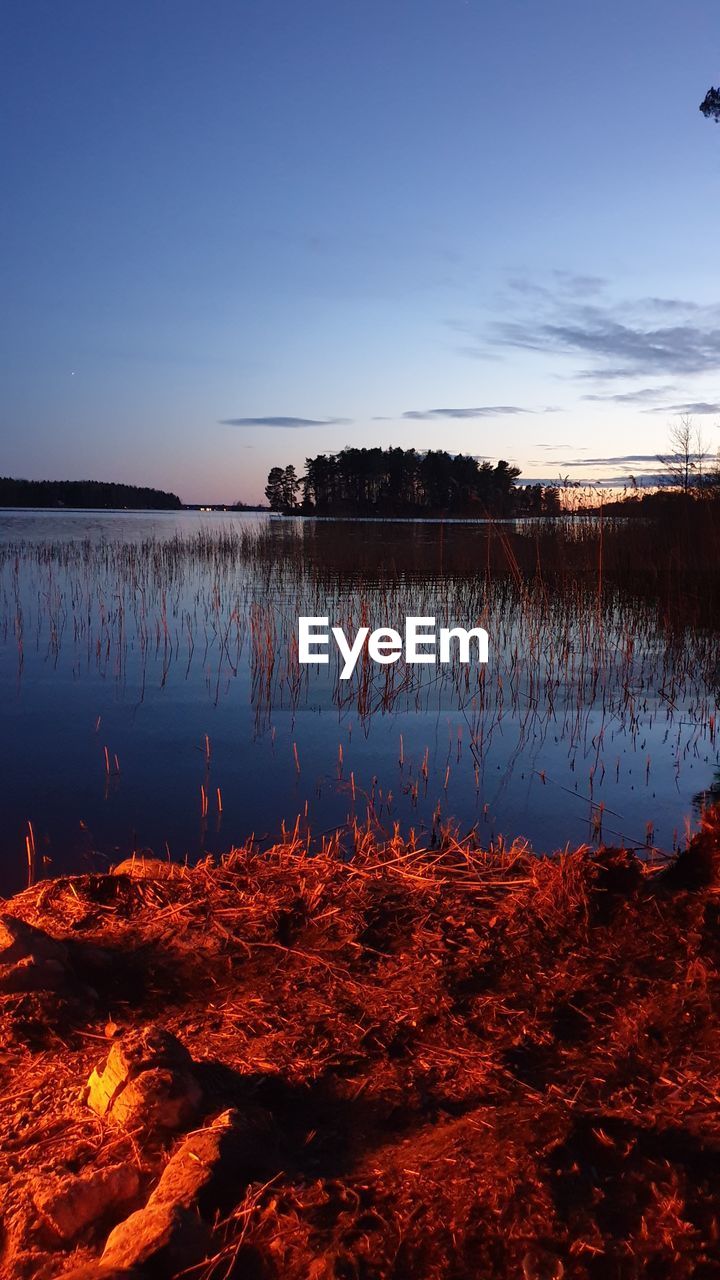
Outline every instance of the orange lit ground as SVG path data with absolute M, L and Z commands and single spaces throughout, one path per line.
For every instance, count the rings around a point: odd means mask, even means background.
M 186 1273 L 195 1277 L 462 1279 L 466 1277 L 709 1277 L 719 1275 L 720 1156 L 718 986 L 720 892 L 716 831 L 710 823 L 688 852 L 668 868 L 645 868 L 630 855 L 581 851 L 551 860 L 535 860 L 519 848 L 494 858 L 447 841 L 443 851 L 419 852 L 394 843 L 378 849 L 369 838 L 349 866 L 332 853 L 308 861 L 290 844 L 263 855 L 236 851 L 220 866 L 202 866 L 171 880 L 95 875 L 45 882 L 7 903 L 4 909 L 68 941 L 75 966 L 99 995 L 95 1007 L 81 996 L 35 993 L 0 996 L 0 1025 L 5 1063 L 0 1084 L 0 1178 L 4 1184 L 2 1276 L 45 1279 L 98 1257 L 112 1220 L 87 1229 L 72 1243 L 51 1242 L 33 1212 L 33 1193 L 48 1179 L 126 1160 L 138 1165 L 145 1199 L 172 1147 L 112 1128 L 79 1101 L 79 1088 L 108 1050 L 107 1034 L 154 1019 L 177 1034 L 196 1059 L 208 1116 L 227 1106 L 260 1108 L 268 1120 L 267 1136 L 251 1154 L 251 1184 L 228 1185 L 207 1262 Z M 113 954 L 108 969 L 88 943 Z

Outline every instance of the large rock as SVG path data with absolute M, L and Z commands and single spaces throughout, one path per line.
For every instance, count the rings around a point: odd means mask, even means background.
M 241 1142 L 236 1123 L 236 1113 L 228 1110 L 208 1128 L 198 1131 L 185 1138 L 166 1166 L 156 1187 L 148 1201 L 149 1205 L 165 1203 L 188 1209 L 199 1206 L 203 1209 L 209 1207 L 214 1187 L 229 1173 L 240 1153 Z
M 226 1203 L 236 1203 L 249 1181 L 258 1176 L 266 1176 L 272 1162 L 267 1161 L 270 1130 L 269 1119 L 265 1113 L 246 1117 L 231 1108 L 217 1116 L 209 1126 L 188 1135 L 173 1154 L 149 1200 L 148 1204 L 169 1203 L 186 1208 L 197 1207 L 202 1214 L 209 1214 Z
M 127 1209 L 137 1197 L 140 1189 L 140 1178 L 136 1168 L 128 1163 L 96 1170 L 77 1176 L 66 1176 L 44 1185 L 33 1196 L 35 1205 L 50 1233 L 61 1240 L 70 1241 L 92 1223 Z
M 218 1206 L 224 1192 L 231 1190 L 233 1202 L 239 1198 L 239 1186 L 233 1184 L 248 1163 L 247 1143 L 250 1132 L 236 1111 L 228 1110 L 220 1115 L 206 1128 L 198 1130 L 185 1138 L 168 1162 L 145 1207 L 133 1214 L 111 1232 L 101 1259 L 102 1264 L 127 1267 L 147 1267 L 152 1274 L 163 1275 L 180 1260 L 184 1268 L 202 1257 L 209 1243 L 209 1229 L 201 1215 L 209 1217 Z
M 55 991 L 65 987 L 70 979 L 68 952 L 64 945 L 43 931 L 10 915 L 0 915 L 0 992 L 23 992 L 49 990 Z
M 152 1024 L 126 1033 L 114 1043 L 103 1067 L 93 1069 L 85 1090 L 84 1099 L 97 1114 L 107 1117 L 124 1128 L 140 1127 L 149 1130 L 174 1130 L 182 1127 L 192 1120 L 202 1100 L 202 1092 L 194 1076 L 191 1056 L 181 1042 L 162 1027 Z
M 108 1238 L 101 1260 L 101 1265 L 127 1269 L 140 1267 L 150 1275 L 169 1276 L 192 1265 L 204 1256 L 208 1248 L 210 1232 L 197 1213 L 171 1204 L 156 1203 L 139 1210 L 115 1227 Z

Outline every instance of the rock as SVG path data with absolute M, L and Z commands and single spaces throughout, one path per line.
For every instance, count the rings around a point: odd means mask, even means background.
M 111 1119 L 126 1128 L 133 1128 L 139 1123 L 149 1130 L 164 1129 L 170 1131 L 181 1128 L 194 1117 L 202 1097 L 200 1090 L 193 1078 L 165 1069 L 149 1069 L 127 1083 L 113 1100 L 111 1108 Z
M 101 1265 L 127 1268 L 140 1267 L 149 1274 L 160 1276 L 172 1276 L 175 1271 L 188 1268 L 205 1255 L 209 1242 L 210 1232 L 197 1213 L 171 1204 L 156 1203 L 139 1210 L 115 1227 L 108 1238 L 101 1260 Z
M 267 1145 L 267 1135 L 258 1123 L 249 1123 L 233 1108 L 217 1116 L 210 1126 L 190 1134 L 184 1139 L 167 1164 L 147 1204 L 166 1203 L 185 1208 L 197 1207 L 202 1214 L 214 1211 L 229 1194 L 231 1204 L 239 1200 L 238 1183 L 243 1189 L 258 1170 L 268 1171 L 261 1147 Z
M 33 1196 L 35 1205 L 53 1235 L 64 1241 L 70 1241 L 93 1222 L 114 1211 L 127 1208 L 138 1195 L 140 1187 L 140 1178 L 134 1166 L 124 1164 L 96 1170 L 77 1176 L 65 1176 L 46 1186 Z
M 143 855 L 136 855 L 122 861 L 112 868 L 111 874 L 115 876 L 126 875 L 136 879 L 174 879 L 183 877 L 186 868 L 178 864 Z
M 234 1138 L 235 1134 L 232 1125 L 232 1113 L 227 1112 L 228 1122 L 226 1126 L 213 1126 L 207 1130 L 201 1130 L 187 1137 L 168 1162 L 148 1202 L 149 1205 L 164 1203 L 187 1209 L 197 1207 L 200 1201 L 207 1199 L 207 1193 L 217 1179 L 223 1164 L 223 1139 Z
M 227 1110 L 216 1117 L 209 1126 L 187 1135 L 168 1162 L 145 1207 L 136 1211 L 112 1230 L 95 1273 L 99 1280 L 112 1274 L 128 1276 L 136 1267 L 142 1276 L 168 1276 L 190 1267 L 206 1255 L 212 1233 L 208 1221 L 218 1208 L 224 1195 L 230 1194 L 230 1203 L 236 1203 L 248 1180 L 249 1169 L 262 1165 L 262 1155 L 257 1149 L 262 1144 L 267 1118 L 265 1112 L 242 1117 L 236 1110 Z M 143 1032 L 146 1050 L 148 1039 L 159 1039 L 160 1028 L 144 1028 Z M 125 1045 L 126 1051 L 136 1061 L 139 1048 Z M 173 1052 L 163 1038 L 162 1044 L 166 1053 Z M 75 1280 L 84 1280 L 82 1270 Z
M 84 1092 L 84 1100 L 97 1114 L 107 1117 L 125 1128 L 141 1127 L 147 1130 L 172 1130 L 182 1127 L 194 1117 L 202 1099 L 202 1092 L 193 1074 L 192 1058 L 181 1042 L 163 1028 L 151 1023 L 139 1029 L 131 1029 L 113 1043 L 104 1066 L 93 1070 Z
M 0 917 L 0 992 L 23 992 L 43 990 L 57 990 L 65 986 L 70 978 L 68 952 L 64 945 L 43 931 L 12 916 L 5 914 Z
M 217 1117 L 208 1128 L 199 1130 L 185 1138 L 167 1164 L 145 1207 L 135 1212 L 110 1233 L 101 1261 L 118 1266 L 137 1266 L 159 1275 L 169 1274 L 179 1264 L 186 1268 L 203 1256 L 209 1241 L 209 1228 L 200 1215 L 216 1209 L 223 1189 L 227 1189 L 247 1161 L 247 1129 L 236 1111 L 228 1110 Z

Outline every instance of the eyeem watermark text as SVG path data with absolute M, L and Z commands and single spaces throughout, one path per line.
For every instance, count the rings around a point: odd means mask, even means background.
M 395 663 L 402 655 L 407 664 L 444 664 L 452 662 L 454 650 L 460 663 L 488 663 L 488 632 L 478 627 L 467 630 L 461 627 L 435 629 L 435 617 L 419 616 L 406 618 L 404 636 L 394 628 L 380 628 L 372 631 L 367 627 L 360 627 L 351 641 L 340 626 L 329 627 L 329 618 L 301 616 L 298 620 L 299 628 L 299 663 L 328 665 L 330 641 L 334 641 L 344 661 L 340 676 L 344 681 L 351 677 L 365 645 L 370 659 L 380 664 Z

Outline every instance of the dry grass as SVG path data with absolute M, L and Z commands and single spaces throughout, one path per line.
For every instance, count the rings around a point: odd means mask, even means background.
M 395 839 L 379 847 L 363 833 L 345 853 L 335 838 L 314 858 L 294 838 L 262 855 L 250 846 L 172 877 L 86 876 L 42 882 L 7 904 L 7 910 L 67 941 L 99 1003 L 30 994 L 0 997 L 0 1031 L 5 1048 L 0 1126 L 7 1275 L 46 1277 L 98 1252 L 103 1239 L 88 1235 L 74 1252 L 48 1259 L 27 1245 L 9 1259 L 32 1184 L 49 1175 L 127 1159 L 138 1162 L 146 1188 L 156 1180 L 167 1153 L 107 1127 L 78 1103 L 78 1088 L 107 1047 L 106 1032 L 158 1018 L 193 1052 L 211 1112 L 229 1104 L 264 1109 L 272 1135 L 259 1146 L 250 1187 L 231 1188 L 214 1234 L 215 1258 L 188 1273 L 200 1280 L 240 1277 L 460 1280 L 464 1277 L 696 1277 L 717 1275 L 720 1048 L 717 1017 L 720 895 L 717 821 L 708 817 L 702 832 L 675 862 L 648 864 L 623 851 L 581 849 L 542 860 L 518 846 L 490 855 L 448 835 L 432 852 Z

